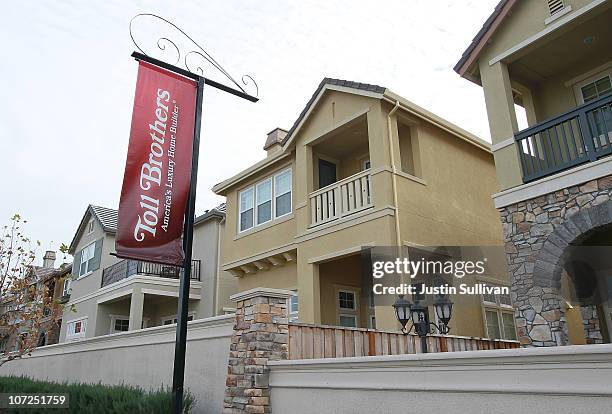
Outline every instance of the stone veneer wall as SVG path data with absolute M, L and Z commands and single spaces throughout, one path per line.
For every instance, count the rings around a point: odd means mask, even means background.
M 248 413 L 271 413 L 270 401 L 269 374 L 267 365 L 268 361 L 288 359 L 288 315 L 287 302 L 292 293 L 288 291 L 263 288 L 256 288 L 230 297 L 237 302 L 234 331 L 231 339 L 223 414 Z
M 612 223 L 612 174 L 605 177 L 501 208 L 500 213 L 503 225 L 508 266 L 512 282 L 511 294 L 516 310 L 515 318 L 520 342 L 525 346 L 550 346 L 567 344 L 567 330 L 565 316 L 565 303 L 559 292 L 562 269 L 562 258 L 566 248 L 573 242 L 579 239 L 592 229 Z M 593 329 L 588 332 L 593 342 L 597 342 L 598 330 Z M 585 322 L 588 326 L 594 318 L 592 313 Z

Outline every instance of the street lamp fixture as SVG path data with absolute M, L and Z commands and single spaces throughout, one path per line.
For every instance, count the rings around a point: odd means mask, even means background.
M 437 332 L 445 336 L 450 330 L 448 325 L 452 316 L 452 310 L 453 304 L 447 296 L 438 294 L 433 304 L 439 324 L 429 321 L 427 306 L 419 301 L 414 303 L 404 299 L 404 295 L 400 295 L 393 305 L 397 319 L 401 326 L 401 331 L 404 335 L 408 335 L 412 331 L 421 338 L 423 352 L 427 353 L 427 348 L 426 335 Z M 411 319 L 413 325 L 407 329 L 407 325 Z

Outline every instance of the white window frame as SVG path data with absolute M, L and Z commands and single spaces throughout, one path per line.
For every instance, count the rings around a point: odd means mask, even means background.
M 494 312 L 497 314 L 498 326 L 500 330 L 500 335 L 501 339 L 506 339 L 503 324 L 502 313 L 507 313 L 512 315 L 514 323 L 515 334 L 515 338 L 519 338 L 516 331 L 516 323 L 514 320 L 514 308 L 511 303 L 510 305 L 502 303 L 500 299 L 501 295 L 497 294 L 493 294 L 495 298 L 495 303 L 484 299 L 486 298 L 481 293 L 482 313 L 483 320 L 486 338 L 492 338 L 489 332 L 489 328 L 487 323 L 486 314 L 487 311 Z M 484 281 L 486 286 L 494 287 L 497 286 L 502 287 L 503 285 L 488 282 Z
M 237 232 L 239 234 L 251 231 L 256 228 L 262 226 L 272 223 L 276 220 L 289 215 L 293 213 L 293 179 L 292 168 L 290 167 L 282 170 L 243 189 L 238 192 L 238 209 Z M 258 218 L 257 189 L 258 187 L 268 181 L 271 181 L 271 210 L 272 208 L 270 220 L 259 223 Z M 276 208 L 276 201 L 278 197 L 285 195 L 286 194 L 290 194 L 289 200 L 290 204 L 289 212 L 281 215 L 277 215 Z M 276 181 L 278 177 L 287 173 L 289 174 L 289 190 L 280 194 L 277 193 Z M 245 229 L 241 229 L 241 221 L 242 213 L 252 209 L 253 226 Z M 250 191 L 252 192 L 252 204 L 243 210 L 241 199 L 243 194 Z
M 92 218 L 88 223 L 87 231 L 87 235 L 93 234 L 95 226 L 94 225 L 94 221 Z
M 495 339 L 490 335 L 488 325 L 486 317 L 486 312 L 493 312 L 497 315 L 498 326 L 500 333 L 500 339 L 505 340 L 516 340 L 518 337 L 516 330 L 516 323 L 514 319 L 514 314 L 513 310 L 506 308 L 494 307 L 484 306 L 483 309 L 483 314 L 485 329 L 486 337 L 491 339 Z M 506 338 L 503 322 L 502 314 L 508 314 L 512 316 L 513 320 L 513 324 L 515 332 L 514 338 Z
M 249 187 L 242 190 L 238 193 L 238 232 L 240 233 L 251 230 L 256 226 L 255 213 L 255 198 L 256 194 L 254 185 Z M 252 226 L 245 229 L 241 229 L 241 221 L 242 213 L 252 209 Z M 252 198 L 253 202 L 250 208 L 246 208 L 245 210 L 242 210 L 242 194 L 250 191 L 252 192 Z
M 609 77 L 612 83 L 612 67 L 610 67 L 593 75 L 574 84 L 573 87 L 576 100 L 579 106 L 580 105 L 584 104 L 584 98 L 581 89 L 585 86 L 607 76 Z
M 292 289 L 292 295 L 289 299 L 288 308 L 289 321 L 292 322 L 297 322 L 299 317 L 299 298 L 298 293 L 296 289 Z M 293 307 L 294 303 L 297 305 L 295 311 L 293 311 Z
M 83 318 L 78 318 L 67 322 L 66 327 L 66 339 L 69 341 L 74 341 L 84 339 L 86 336 L 88 321 L 88 317 L 81 317 Z M 74 328 L 79 321 L 82 325 L 82 330 L 78 333 L 74 333 Z
M 273 214 L 274 220 L 288 215 L 293 212 L 293 176 L 291 167 L 281 171 L 274 175 L 273 180 Z M 290 207 L 288 212 L 284 214 L 280 215 L 276 215 L 276 199 L 281 196 L 286 194 L 290 194 L 289 201 L 290 199 Z M 281 194 L 277 194 L 276 181 L 277 177 L 287 173 L 289 173 L 289 182 L 290 184 L 289 191 Z
M 125 332 L 127 331 L 121 331 L 115 330 L 115 322 L 118 320 L 127 320 L 128 322 L 128 331 L 129 329 L 129 316 L 123 315 L 109 315 L 111 320 L 109 333 L 110 332 L 111 334 L 116 333 Z
M 63 282 L 62 291 L 62 296 L 66 296 L 71 294 L 71 289 L 72 291 L 71 284 L 72 280 L 71 277 L 66 277 Z
M 274 200 L 274 185 L 273 178 L 271 177 L 259 182 L 255 185 L 254 198 L 255 209 L 254 210 L 255 217 L 254 218 L 254 226 L 258 226 L 269 222 L 275 219 L 274 212 L 275 203 Z M 269 183 L 270 189 L 270 199 L 263 202 L 264 203 L 258 204 L 258 193 L 259 193 L 258 189 L 264 185 L 266 185 Z M 260 205 L 264 204 L 269 201 L 270 203 L 270 218 L 265 221 L 259 222 L 259 211 Z
M 89 275 L 94 272 L 89 270 L 89 263 L 91 259 L 95 256 L 95 246 L 96 242 L 94 241 L 81 249 L 81 253 L 79 267 L 79 274 L 78 279 L 85 277 Z M 91 247 L 91 257 L 88 257 L 86 261 L 85 259 L 86 266 L 86 270 L 85 272 L 81 274 L 81 267 L 84 262 L 84 258 L 85 256 L 84 254 L 86 250 L 90 249 Z

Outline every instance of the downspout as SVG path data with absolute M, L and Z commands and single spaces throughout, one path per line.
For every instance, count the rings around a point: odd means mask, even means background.
M 390 160 L 392 172 L 392 185 L 393 201 L 395 208 L 395 215 L 394 213 L 395 221 L 396 245 L 401 246 L 399 211 L 397 188 L 396 175 L 397 177 L 397 170 L 395 164 L 395 160 L 393 147 L 392 130 L 392 125 L 391 118 L 395 112 L 399 109 L 400 105 L 399 100 L 395 100 L 395 105 L 389 113 L 387 117 L 388 137 L 388 141 L 390 156 Z

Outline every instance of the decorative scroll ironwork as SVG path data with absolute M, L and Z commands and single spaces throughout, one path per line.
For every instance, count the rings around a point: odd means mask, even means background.
M 154 14 L 148 13 L 141 13 L 132 18 L 129 25 L 130 36 L 134 44 L 139 51 L 145 55 L 159 59 L 176 66 L 183 67 L 190 72 L 204 77 L 204 66 L 209 65 L 240 90 L 244 93 L 257 97 L 258 95 L 258 86 L 255 80 L 249 75 L 243 75 L 240 82 L 233 77 L 201 46 L 190 36 L 172 22 L 164 18 Z M 170 35 L 157 37 L 156 45 L 160 56 L 155 56 L 146 52 L 135 39 L 133 28 L 135 21 L 148 18 L 155 21 L 159 21 L 169 26 L 173 30 L 179 33 L 189 45 L 183 48 L 183 45 L 175 40 Z M 254 92 L 246 90 L 254 88 Z M 169 55 L 173 59 L 168 59 Z

